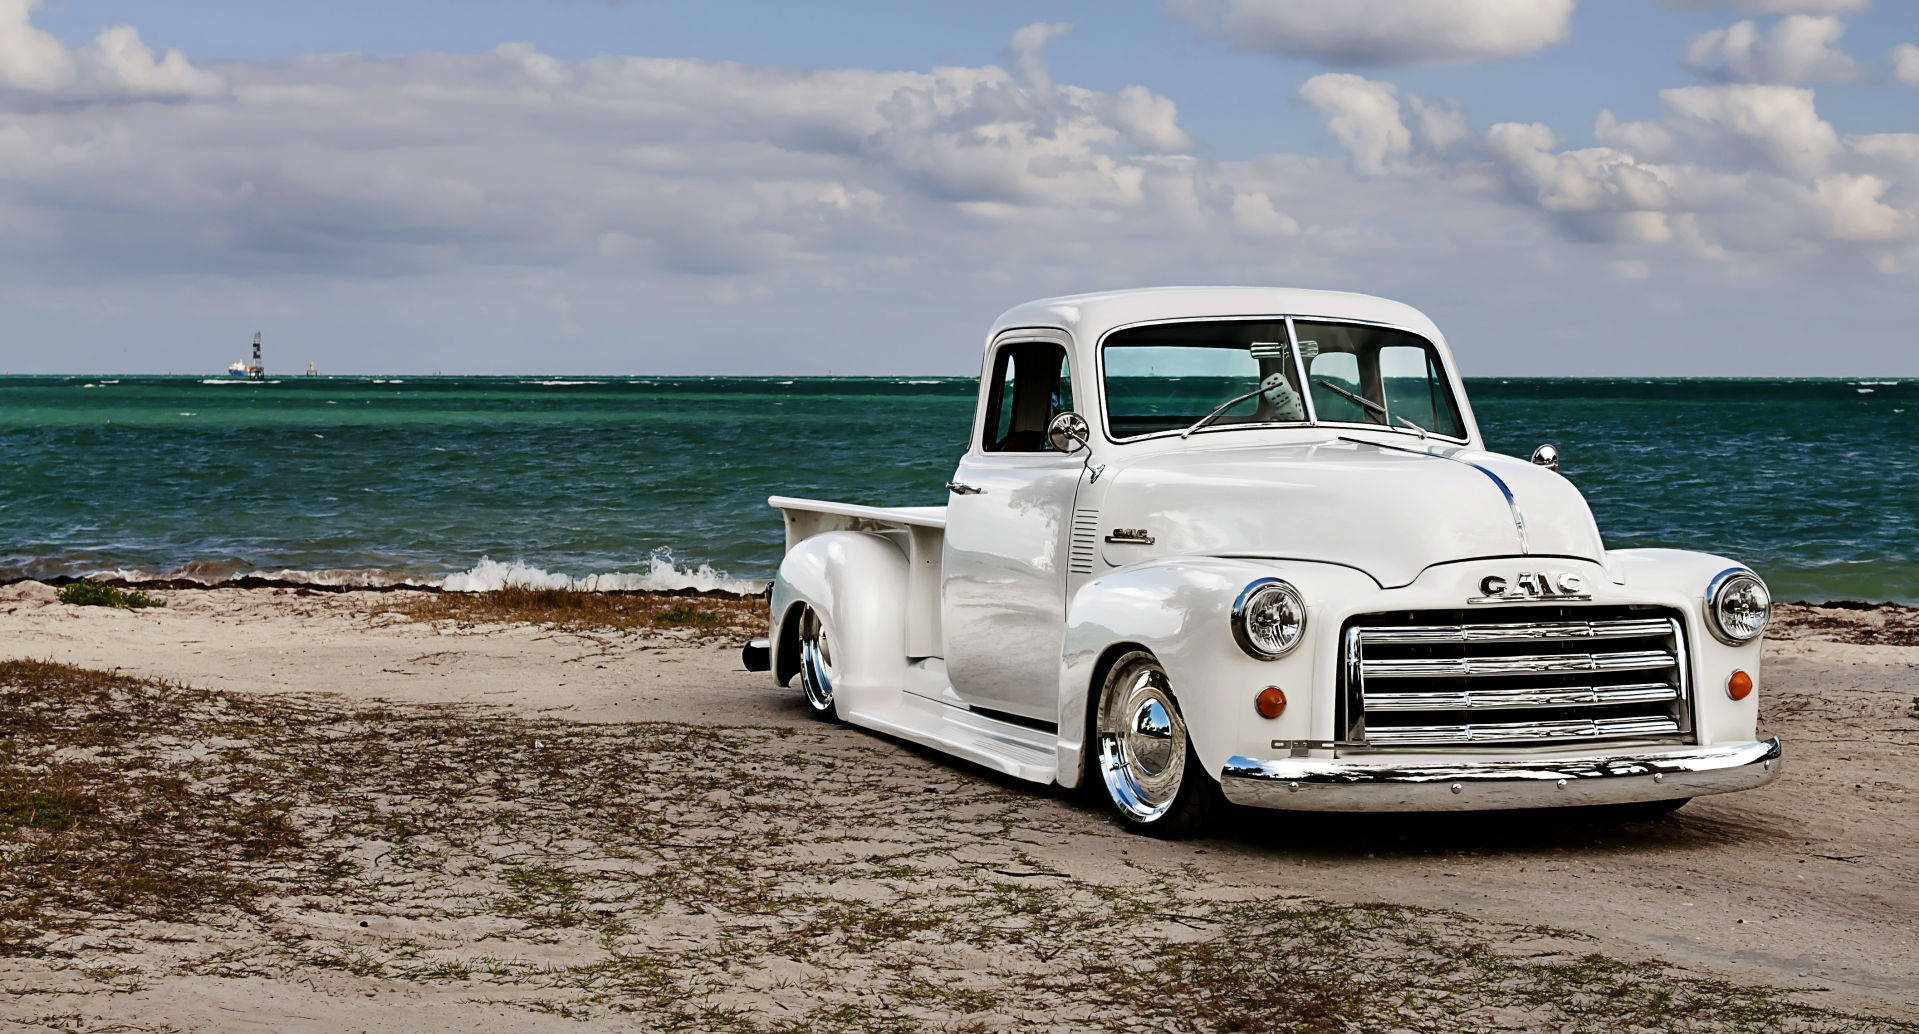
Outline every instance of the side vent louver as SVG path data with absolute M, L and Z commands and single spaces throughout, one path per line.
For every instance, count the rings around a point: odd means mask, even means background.
M 1069 553 L 1069 572 L 1073 574 L 1089 574 L 1093 572 L 1097 553 L 1099 513 L 1097 509 L 1075 509 Z

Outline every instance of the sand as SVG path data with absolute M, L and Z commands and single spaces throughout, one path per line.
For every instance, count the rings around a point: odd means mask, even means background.
M 573 633 L 513 624 L 460 629 L 373 613 L 391 594 L 242 589 L 167 592 L 165 609 L 125 611 L 64 606 L 37 582 L 0 587 L 0 657 L 59 661 L 236 694 L 331 694 L 348 701 L 481 705 L 507 715 L 558 723 L 686 722 L 701 727 L 795 729 L 827 761 L 882 773 L 917 808 L 936 787 L 976 788 L 997 795 L 1035 832 L 1012 847 L 984 834 L 965 841 L 982 863 L 1092 887 L 1142 871 L 1181 874 L 1187 893 L 1227 900 L 1268 894 L 1306 902 L 1378 902 L 1458 913 L 1512 931 L 1537 924 L 1580 935 L 1586 952 L 1678 967 L 1700 977 L 1777 986 L 1816 1006 L 1919 1023 L 1919 678 L 1919 647 L 1838 638 L 1909 641 L 1909 609 L 1803 608 L 1767 642 L 1762 728 L 1785 740 L 1786 771 L 1765 789 L 1698 800 L 1667 820 L 1644 823 L 1587 822 L 1574 816 L 1331 817 L 1249 812 L 1207 840 L 1168 844 L 1122 833 L 1081 797 L 1016 784 L 863 731 L 812 721 L 796 695 L 740 668 L 735 647 L 654 635 Z M 127 1025 L 125 1029 L 343 1029 L 553 1027 L 571 1022 L 564 1011 L 523 1012 L 520 997 L 334 972 L 294 979 L 173 974 L 164 938 L 139 953 L 102 949 L 100 963 L 140 970 L 142 979 L 101 994 L 67 989 L 57 968 L 27 959 L 0 959 L 0 1025 L 66 1015 L 77 1026 Z M 554 966 L 597 951 L 591 938 L 548 945 Z M 243 955 L 256 933 L 226 933 Z M 587 1011 L 580 1022 L 605 1026 L 609 1014 Z M 834 823 L 828 809 L 808 821 Z

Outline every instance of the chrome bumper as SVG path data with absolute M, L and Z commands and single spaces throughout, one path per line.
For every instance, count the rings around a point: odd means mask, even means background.
M 1224 793 L 1233 803 L 1268 808 L 1326 811 L 1420 811 L 1508 809 L 1587 805 L 1693 797 L 1760 787 L 1775 778 L 1781 765 L 1781 743 L 1776 738 L 1730 745 L 1504 758 L 1421 758 L 1394 760 L 1374 756 L 1341 759 L 1297 758 L 1263 760 L 1234 756 L 1220 774 Z

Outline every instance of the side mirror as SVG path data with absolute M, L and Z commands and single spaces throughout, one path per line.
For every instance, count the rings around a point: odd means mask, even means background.
M 1560 458 L 1557 448 L 1551 444 L 1542 444 L 1535 449 L 1531 458 L 1532 463 L 1555 471 L 1559 470 Z
M 1068 411 L 1057 414 L 1049 423 L 1047 430 L 1047 439 L 1052 448 L 1062 453 L 1072 453 L 1088 447 L 1090 439 L 1090 426 L 1084 417 L 1074 412 Z

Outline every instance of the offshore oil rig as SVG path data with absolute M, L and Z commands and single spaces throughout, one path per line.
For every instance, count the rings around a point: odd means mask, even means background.
M 252 353 L 250 362 L 232 362 L 226 370 L 229 377 L 238 377 L 256 381 L 265 380 L 266 374 L 262 357 L 262 346 L 261 333 L 256 331 L 252 344 Z

